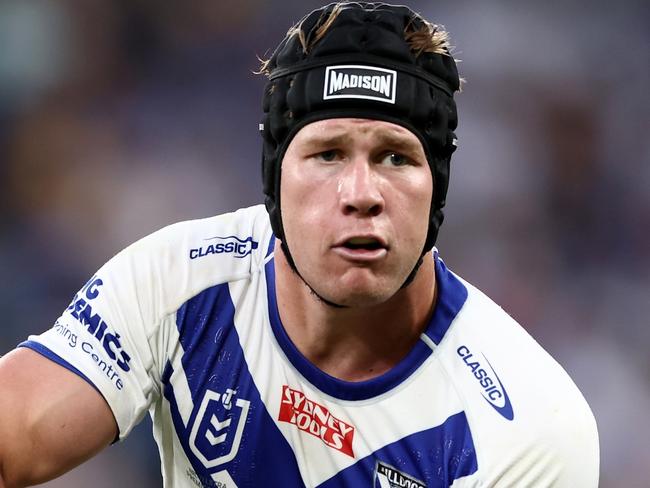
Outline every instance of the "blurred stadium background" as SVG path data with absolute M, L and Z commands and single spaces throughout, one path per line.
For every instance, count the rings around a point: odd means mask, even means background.
M 590 402 L 599 424 L 602 454 L 601 487 L 650 487 L 650 189 L 650 4 L 644 0 L 539 2 L 405 1 L 409 5 L 450 30 L 467 84 L 458 99 L 460 148 L 454 156 L 446 219 L 438 245 L 448 265 L 489 294 L 519 321 L 566 367 Z M 76 291 L 103 262 L 131 242 L 173 221 L 202 217 L 261 202 L 259 120 L 263 80 L 252 73 L 259 57 L 268 54 L 292 24 L 321 1 L 201 0 L 0 0 L 0 314 L 0 352 L 5 353 L 29 335 L 49 328 Z M 46 487 L 161 487 L 158 456 L 146 419 L 126 442 L 112 447 L 88 464 Z

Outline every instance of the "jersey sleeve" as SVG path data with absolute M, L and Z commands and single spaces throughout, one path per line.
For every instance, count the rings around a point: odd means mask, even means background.
M 102 394 L 112 410 L 119 428 L 120 439 L 124 438 L 142 418 L 152 403 L 162 396 L 161 377 L 172 351 L 178 346 L 172 338 L 178 308 L 191 297 L 208 287 L 244 277 L 263 265 L 266 247 L 271 240 L 271 232 L 266 211 L 262 205 L 210 218 L 178 223 L 160 230 L 131 245 L 107 262 L 78 292 L 51 329 L 38 336 L 32 336 L 20 345 L 34 350 L 81 376 Z
M 158 342 L 155 337 L 161 320 L 160 311 L 156 309 L 156 303 L 160 301 L 155 283 L 160 276 L 151 260 L 146 259 L 147 247 L 151 245 L 151 238 L 146 238 L 121 252 L 105 264 L 78 292 L 51 329 L 37 336 L 32 336 L 20 345 L 34 350 L 82 377 L 102 394 L 112 410 L 119 428 L 120 438 L 124 438 L 142 418 L 148 407 L 158 393 L 157 352 L 154 348 Z
M 543 488 L 597 488 L 599 476 L 599 442 L 595 418 L 583 395 L 566 372 L 519 324 L 474 287 L 465 282 L 470 294 L 464 309 L 459 313 L 457 322 L 446 337 L 441 358 L 450 377 L 454 378 L 455 387 L 463 399 L 477 454 L 478 471 L 474 474 L 457 480 L 453 487 L 492 487 L 531 486 Z

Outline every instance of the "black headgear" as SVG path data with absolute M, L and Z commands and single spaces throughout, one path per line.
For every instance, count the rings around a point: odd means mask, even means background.
M 376 3 L 342 3 L 342 9 L 321 38 L 306 53 L 297 35 L 288 36 L 276 49 L 268 63 L 269 77 L 263 100 L 264 115 L 260 129 L 264 138 L 262 164 L 265 201 L 274 233 L 285 243 L 280 206 L 280 187 L 281 163 L 290 141 L 301 128 L 314 121 L 333 118 L 348 117 L 383 120 L 403 126 L 415 134 L 422 144 L 432 172 L 434 185 L 428 231 L 423 254 L 433 247 L 442 221 L 449 176 L 449 162 L 456 145 L 454 130 L 457 125 L 457 116 L 453 93 L 459 89 L 459 75 L 452 55 L 427 52 L 413 52 L 404 35 L 424 26 L 422 18 L 407 7 Z M 307 14 L 299 25 L 309 46 L 319 27 L 327 22 L 336 4 L 331 4 Z

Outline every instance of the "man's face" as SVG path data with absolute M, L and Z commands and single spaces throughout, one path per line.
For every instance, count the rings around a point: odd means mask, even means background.
M 301 276 L 320 296 L 334 303 L 349 306 L 367 306 L 385 302 L 398 291 L 419 259 L 426 238 L 433 187 L 431 172 L 421 143 L 413 133 L 398 125 L 376 120 L 346 118 L 317 121 L 302 128 L 289 144 L 282 163 L 281 188 L 281 209 L 286 240 Z

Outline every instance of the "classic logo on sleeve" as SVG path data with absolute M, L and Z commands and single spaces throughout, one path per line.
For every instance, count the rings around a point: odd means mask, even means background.
M 248 256 L 254 250 L 258 248 L 258 242 L 254 241 L 252 237 L 244 239 L 234 236 L 226 236 L 224 237 L 216 236 L 204 240 L 209 241 L 214 241 L 209 244 L 196 248 L 190 249 L 189 255 L 190 259 L 195 259 L 211 255 L 226 254 L 231 254 L 236 258 L 242 258 Z
M 485 362 L 483 365 L 474 355 L 467 346 L 461 345 L 457 350 L 457 354 L 462 358 L 464 363 L 471 371 L 474 377 L 482 388 L 482 394 L 485 400 L 502 416 L 507 420 L 513 420 L 514 414 L 511 402 L 506 390 L 501 381 L 486 357 L 482 355 Z
M 292 424 L 301 430 L 321 439 L 326 445 L 349 456 L 354 457 L 352 444 L 355 430 L 353 426 L 337 418 L 324 406 L 310 400 L 301 392 L 284 384 L 278 420 Z
M 323 96 L 323 100 L 345 98 L 367 99 L 395 104 L 397 75 L 396 71 L 377 67 L 357 65 L 339 65 L 337 66 L 327 66 L 325 73 L 325 80 Z

